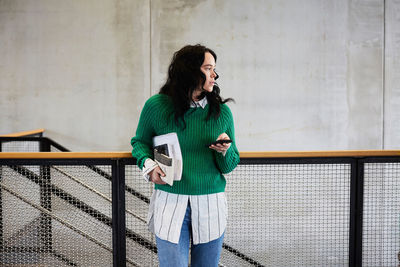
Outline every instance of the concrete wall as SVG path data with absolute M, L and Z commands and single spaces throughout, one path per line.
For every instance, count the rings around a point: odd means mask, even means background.
M 74 151 L 97 150 L 130 150 L 129 142 L 135 131 L 140 111 L 146 99 L 157 92 L 166 77 L 166 71 L 173 52 L 188 43 L 202 43 L 214 49 L 218 56 L 217 68 L 221 77 L 219 81 L 223 97 L 234 97 L 237 104 L 229 104 L 235 116 L 237 142 L 240 151 L 289 150 L 387 149 L 400 149 L 400 38 L 400 0 L 334 0 L 280 1 L 254 0 L 250 1 L 228 0 L 181 1 L 177 0 L 113 0 L 58 1 L 0 0 L 0 134 L 37 128 L 46 128 L 46 135 Z
M 386 48 L 385 51 L 385 56 L 383 59 L 385 62 L 383 74 L 385 79 L 384 94 L 384 128 L 384 148 L 400 148 L 400 0 L 391 0 L 386 2 L 385 11 L 386 16 L 385 41 Z

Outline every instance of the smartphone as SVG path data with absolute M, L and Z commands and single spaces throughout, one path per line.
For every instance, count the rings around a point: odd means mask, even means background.
M 223 144 L 228 143 L 232 143 L 232 140 L 226 139 L 220 139 L 222 140 L 218 140 L 213 142 L 206 145 L 206 147 L 208 147 L 212 145 Z

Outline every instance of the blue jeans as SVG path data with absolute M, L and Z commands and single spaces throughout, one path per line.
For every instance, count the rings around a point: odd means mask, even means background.
M 191 213 L 190 204 L 188 206 L 182 226 L 179 243 L 175 244 L 168 241 L 156 238 L 160 267 L 188 267 L 189 251 L 189 246 L 191 242 Z M 211 241 L 207 243 L 203 243 L 195 245 L 191 244 L 191 267 L 217 267 L 221 253 L 224 234 L 219 238 Z

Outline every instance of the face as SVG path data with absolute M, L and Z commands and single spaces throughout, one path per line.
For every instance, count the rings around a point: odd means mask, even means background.
M 203 90 L 204 90 L 208 92 L 212 92 L 215 81 L 215 79 L 217 75 L 215 71 L 216 63 L 214 58 L 211 53 L 207 52 L 206 51 L 204 61 L 200 69 L 205 74 L 206 78 L 205 82 L 202 86 Z

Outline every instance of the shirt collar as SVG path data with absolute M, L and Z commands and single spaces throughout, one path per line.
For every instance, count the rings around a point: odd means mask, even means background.
M 191 109 L 192 108 L 200 107 L 204 109 L 207 104 L 208 104 L 207 97 L 203 97 L 201 100 L 197 101 L 192 101 L 190 105 Z

